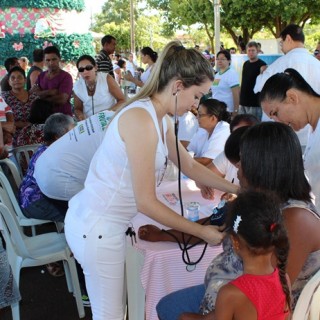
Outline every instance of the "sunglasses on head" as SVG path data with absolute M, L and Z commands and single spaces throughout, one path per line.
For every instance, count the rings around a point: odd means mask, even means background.
M 84 72 L 84 70 L 90 71 L 95 67 L 92 65 L 88 65 L 84 67 L 79 67 L 78 70 L 80 73 Z
M 319 50 L 315 50 L 314 53 L 314 55 L 318 55 L 320 51 Z

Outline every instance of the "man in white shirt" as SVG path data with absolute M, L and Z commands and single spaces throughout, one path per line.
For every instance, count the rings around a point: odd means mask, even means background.
M 302 28 L 299 26 L 294 24 L 290 24 L 280 33 L 280 45 L 282 50 L 285 55 L 279 58 L 275 61 L 261 74 L 257 78 L 254 91 L 256 93 L 261 91 L 266 81 L 273 75 L 283 71 L 288 68 L 295 68 L 305 79 L 316 92 L 320 94 L 320 83 L 319 79 L 320 69 L 320 62 L 312 56 L 304 46 L 305 37 Z

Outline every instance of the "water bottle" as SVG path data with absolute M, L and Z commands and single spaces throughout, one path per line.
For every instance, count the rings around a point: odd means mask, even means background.
M 199 214 L 200 204 L 197 202 L 190 202 L 186 204 L 186 215 L 187 219 L 194 222 L 198 220 L 199 220 Z

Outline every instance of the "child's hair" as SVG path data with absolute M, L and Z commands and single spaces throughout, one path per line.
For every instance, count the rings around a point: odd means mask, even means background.
M 246 126 L 252 126 L 259 123 L 260 122 L 254 115 L 250 114 L 237 114 L 232 120 L 230 123 L 230 132 L 232 132 L 236 126 L 237 126 L 241 123 L 246 123 Z
M 280 281 L 284 292 L 286 296 L 287 303 L 290 309 L 291 304 L 290 299 L 290 291 L 287 283 L 286 274 L 286 268 L 289 249 L 289 242 L 284 224 L 281 210 L 279 200 L 274 194 L 263 192 L 250 191 L 242 193 L 233 201 L 228 204 L 227 213 L 227 218 L 226 223 L 230 233 L 234 236 L 244 239 L 250 252 L 255 255 L 264 254 L 274 251 L 277 259 L 277 264 L 279 271 Z
M 240 159 L 240 142 L 242 137 L 246 131 L 249 127 L 250 126 L 244 126 L 237 129 L 232 132 L 231 133 L 226 141 L 224 148 L 224 151 L 225 155 L 229 161 L 233 164 L 239 163 Z
M 215 116 L 216 117 L 218 121 L 223 121 L 230 122 L 231 118 L 230 114 L 227 110 L 227 105 L 223 102 L 216 99 L 215 99 L 209 98 L 211 99 L 201 99 L 199 105 L 200 105 L 204 106 L 207 110 L 207 114 L 211 116 Z

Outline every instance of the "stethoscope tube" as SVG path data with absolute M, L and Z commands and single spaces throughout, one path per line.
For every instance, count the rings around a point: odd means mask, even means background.
M 208 244 L 206 243 L 200 256 L 195 262 L 191 261 L 188 250 L 189 250 L 204 240 L 200 240 L 196 243 L 189 246 L 188 245 L 191 240 L 193 236 L 191 234 L 187 240 L 184 233 L 182 231 L 182 245 L 179 241 L 174 235 L 168 232 L 172 237 L 174 237 L 177 242 L 182 253 L 182 259 L 186 266 L 186 270 L 190 272 L 196 270 L 196 265 L 201 261 L 205 253 Z M 177 110 L 175 110 L 175 115 L 174 119 L 175 121 L 174 126 L 175 136 L 176 148 L 178 168 L 178 191 L 180 202 L 180 206 L 181 214 L 184 218 L 184 210 L 182 198 L 181 185 L 181 162 L 179 150 L 179 143 L 178 136 L 179 122 L 177 116 Z M 204 223 L 207 221 L 206 219 Z

